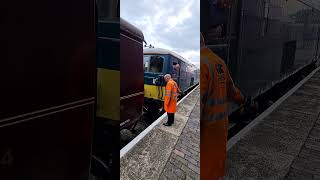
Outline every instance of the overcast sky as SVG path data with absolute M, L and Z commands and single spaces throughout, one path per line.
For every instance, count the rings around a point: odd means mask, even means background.
M 143 31 L 146 42 L 157 48 L 162 48 L 171 50 L 179 54 L 199 67 L 200 51 L 200 41 L 199 37 L 200 25 L 200 0 L 127 0 L 121 0 L 120 3 L 120 16 L 138 28 Z

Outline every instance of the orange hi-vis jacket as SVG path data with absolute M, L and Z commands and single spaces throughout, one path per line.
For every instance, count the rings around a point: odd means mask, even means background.
M 178 85 L 177 84 L 174 80 L 170 79 L 167 83 L 166 88 L 166 92 L 164 104 L 164 108 L 167 113 L 175 113 L 176 111 L 177 102 L 177 98 L 178 94 L 177 93 L 178 89 Z
M 238 103 L 242 103 L 244 100 L 238 88 L 236 88 L 229 73 L 228 69 L 223 60 L 209 49 L 207 48 L 201 48 L 200 73 L 200 94 L 201 98 L 200 107 L 201 112 L 200 123 L 200 137 L 201 141 L 200 146 L 201 151 L 200 162 L 200 172 L 201 180 L 208 180 L 217 179 L 224 176 L 225 172 L 226 149 L 228 128 L 228 100 L 232 100 Z

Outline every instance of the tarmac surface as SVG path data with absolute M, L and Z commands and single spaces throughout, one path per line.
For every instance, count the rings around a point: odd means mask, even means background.
M 167 122 L 167 116 L 158 124 L 140 141 L 127 153 L 120 159 L 120 179 L 124 180 L 157 179 L 200 179 L 200 128 L 199 124 L 200 120 L 200 88 L 198 87 L 178 105 L 176 114 L 175 115 L 175 123 L 170 127 L 163 126 L 162 123 Z
M 320 120 L 319 116 L 320 112 L 320 72 L 318 68 L 315 74 L 277 107 L 277 108 L 264 118 L 241 137 L 237 140 L 235 144 L 229 147 L 228 154 L 226 175 L 225 179 L 295 179 L 299 180 L 320 179 Z

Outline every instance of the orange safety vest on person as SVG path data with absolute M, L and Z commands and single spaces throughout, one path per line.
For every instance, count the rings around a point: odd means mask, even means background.
M 238 103 L 242 103 L 244 99 L 238 88 L 235 87 L 226 65 L 223 60 L 207 48 L 202 48 L 201 51 L 200 69 L 201 67 L 200 82 L 200 92 L 201 98 L 200 107 L 201 111 L 200 124 L 200 137 L 201 141 L 200 146 L 201 153 L 200 160 L 200 172 L 201 180 L 214 180 L 224 176 L 225 172 L 226 149 L 228 128 L 228 105 L 227 100 L 230 99 Z
M 174 113 L 176 112 L 177 98 L 178 93 L 177 95 L 178 86 L 177 84 L 174 80 L 170 79 L 167 83 L 166 88 L 166 94 L 164 104 L 164 108 L 167 113 Z

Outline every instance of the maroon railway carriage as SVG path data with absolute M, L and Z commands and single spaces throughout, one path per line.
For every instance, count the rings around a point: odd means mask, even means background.
M 94 114 L 94 97 L 96 92 L 95 35 L 94 1 L 90 0 L 35 0 L 29 1 L 18 0 L 14 1 L 2 1 L 0 8 L 0 50 L 0 80 L 1 84 L 0 93 L 0 180 L 62 180 L 66 179 L 87 180 L 89 176 L 92 126 Z
M 121 122 L 120 127 L 121 129 L 131 127 L 141 118 L 143 109 L 144 95 L 144 85 L 143 54 L 143 47 L 144 37 L 142 32 L 138 29 L 126 21 L 122 19 L 120 21 L 120 51 L 121 53 L 120 58 L 121 62 L 120 69 L 121 74 L 120 103 L 120 116 Z

